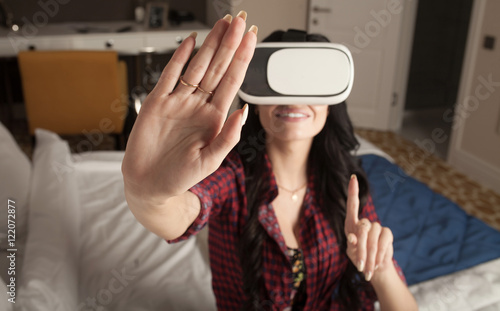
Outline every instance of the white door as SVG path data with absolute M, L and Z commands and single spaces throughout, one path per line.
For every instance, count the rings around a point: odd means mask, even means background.
M 347 101 L 349 113 L 355 126 L 384 130 L 395 129 L 399 126 L 404 106 L 404 97 L 406 89 L 406 84 L 413 30 L 414 12 L 407 14 L 408 9 L 416 11 L 416 4 L 403 6 L 403 0 L 310 0 L 308 27 L 308 32 L 323 34 L 333 42 L 345 44 L 350 50 L 353 56 L 355 71 L 353 90 Z
M 500 2 L 496 0 L 474 1 L 468 35 L 468 39 L 461 80 L 453 121 L 451 142 L 448 154 L 448 162 L 467 175 L 500 194 L 500 52 L 498 41 L 500 37 L 500 30 L 498 16 L 500 9 Z M 493 47 L 485 46 L 485 37 L 493 37 Z M 492 206 L 498 209 L 500 206 Z

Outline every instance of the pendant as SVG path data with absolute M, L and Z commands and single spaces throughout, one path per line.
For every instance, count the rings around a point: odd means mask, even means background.
M 296 193 L 293 193 L 291 199 L 292 197 L 292 201 L 294 201 L 294 202 L 298 200 L 298 197 Z

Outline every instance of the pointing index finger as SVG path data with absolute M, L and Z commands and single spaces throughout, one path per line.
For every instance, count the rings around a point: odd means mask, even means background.
M 351 177 L 348 188 L 348 195 L 346 209 L 346 213 L 345 226 L 346 234 L 355 232 L 355 227 L 359 220 L 358 216 L 359 210 L 359 187 L 357 178 L 355 174 L 352 174 Z

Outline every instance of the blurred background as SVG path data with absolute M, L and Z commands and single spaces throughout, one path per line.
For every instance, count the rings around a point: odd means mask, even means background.
M 345 44 L 351 49 L 355 62 L 355 84 L 348 102 L 349 112 L 358 131 L 369 134 L 380 144 L 398 145 L 386 137 L 395 137 L 404 139 L 490 188 L 500 191 L 500 120 L 497 86 L 492 81 L 500 80 L 500 73 L 496 40 L 499 26 L 494 14 L 500 12 L 496 1 L 446 0 L 437 2 L 428 0 L 327 1 L 323 0 L 256 0 L 189 0 L 177 1 L 115 0 L 105 1 L 63 0 L 27 1 L 1 0 L 0 61 L 0 92 L 1 120 L 23 143 L 28 154 L 31 147 L 29 121 L 17 55 L 21 51 L 65 50 L 78 51 L 98 50 L 116 52 L 118 59 L 126 64 L 127 96 L 127 116 L 123 123 L 123 130 L 108 141 L 108 146 L 97 145 L 92 148 L 123 148 L 141 102 L 154 86 L 163 68 L 178 45 L 191 31 L 199 31 L 198 46 L 216 20 L 228 13 L 234 15 L 244 8 L 249 14 L 248 23 L 259 25 L 259 40 L 275 30 L 293 28 L 326 35 L 331 41 Z

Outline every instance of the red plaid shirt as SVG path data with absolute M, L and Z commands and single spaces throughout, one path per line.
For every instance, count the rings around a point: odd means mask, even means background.
M 184 234 L 176 239 L 166 241 L 172 243 L 184 240 L 200 231 L 209 222 L 209 250 L 212 275 L 212 285 L 219 310 L 239 310 L 245 298 L 242 285 L 242 269 L 237 250 L 239 237 L 244 227 L 247 214 L 245 190 L 245 178 L 244 169 L 239 154 L 233 151 L 226 158 L 219 169 L 189 190 L 199 197 L 201 204 L 200 214 Z M 320 210 L 314 189 L 314 182 L 311 176 L 304 200 L 304 213 L 300 221 L 300 237 L 306 270 L 306 290 L 307 300 L 304 310 L 341 310 L 335 295 L 339 285 L 339 280 L 347 265 L 349 260 L 346 254 L 341 252 L 334 232 Z M 293 282 L 292 277 L 292 264 L 271 203 L 278 194 L 278 190 L 269 160 L 266 154 L 266 170 L 263 178 L 268 178 L 271 186 L 266 196 L 266 201 L 259 209 L 259 220 L 269 236 L 263 243 L 263 274 L 267 295 L 260 305 L 267 310 L 286 310 L 290 305 Z M 365 310 L 373 310 L 376 297 L 373 289 L 366 291 L 360 290 L 359 294 Z M 360 216 L 374 221 L 379 221 L 370 197 Z M 403 279 L 401 271 L 396 265 Z

